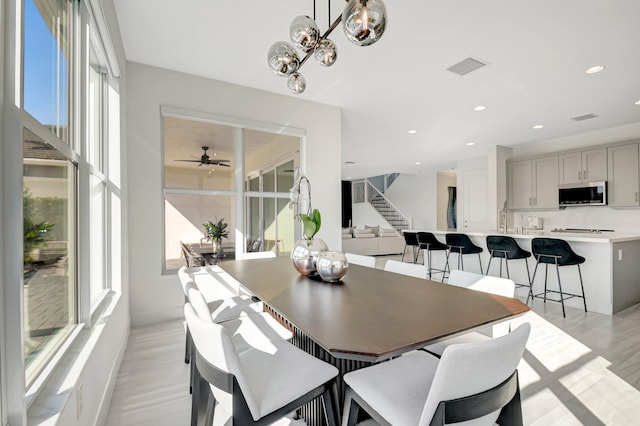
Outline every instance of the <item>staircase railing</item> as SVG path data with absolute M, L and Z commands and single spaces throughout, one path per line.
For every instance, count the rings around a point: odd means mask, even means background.
M 365 180 L 365 199 L 386 219 L 390 219 L 403 223 L 401 224 L 390 223 L 396 229 L 412 229 L 413 225 L 412 218 L 403 213 L 400 209 L 391 202 L 388 198 L 366 179 Z M 372 201 L 375 198 L 381 201 L 386 209 L 391 209 L 393 217 L 384 214 L 376 208 Z
M 401 173 L 394 172 L 396 173 L 392 173 L 385 175 L 385 190 L 391 186 L 395 181 L 400 174 Z

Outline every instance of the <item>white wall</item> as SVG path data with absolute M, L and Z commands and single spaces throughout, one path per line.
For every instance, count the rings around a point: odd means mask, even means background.
M 132 325 L 141 324 L 182 317 L 183 297 L 175 275 L 162 276 L 162 252 L 163 204 L 161 175 L 163 166 L 160 106 L 166 106 L 197 111 L 204 113 L 297 128 L 306 130 L 302 151 L 302 167 L 312 183 L 313 206 L 321 210 L 323 222 L 319 235 L 330 247 L 341 248 L 340 227 L 341 222 L 340 195 L 341 157 L 340 112 L 338 108 L 306 101 L 300 98 L 275 94 L 148 66 L 136 63 L 128 63 L 127 108 L 129 161 L 127 167 L 129 174 L 129 232 L 131 299 Z M 138 158 L 147 158 L 144 163 L 134 160 Z
M 367 202 L 361 203 L 352 203 L 352 227 L 363 229 L 365 225 L 368 226 L 380 226 L 384 228 L 393 228 L 375 209 L 371 204 Z
M 437 223 L 437 175 L 435 171 L 430 171 L 420 174 L 401 174 L 385 192 L 385 196 L 399 209 L 406 215 L 413 219 L 413 229 L 424 230 L 436 229 Z

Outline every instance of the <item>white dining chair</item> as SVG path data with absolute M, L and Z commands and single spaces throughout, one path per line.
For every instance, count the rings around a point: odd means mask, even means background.
M 217 405 L 232 416 L 232 424 L 243 425 L 267 425 L 321 396 L 328 425 L 337 426 L 337 391 L 335 379 L 339 371 L 335 367 L 318 359 L 283 340 L 256 340 L 253 335 L 239 332 L 233 337 L 226 326 L 206 321 L 199 317 L 191 304 L 187 303 L 184 308 L 184 315 L 194 338 L 196 374 L 192 404 L 192 426 L 197 424 L 203 398 L 199 398 L 201 392 L 206 397 L 205 426 L 211 426 Z
M 523 425 L 517 367 L 522 357 L 530 331 L 530 325 L 526 322 L 506 336 L 484 342 L 450 345 L 439 359 L 423 351 L 415 351 L 410 354 L 344 374 L 346 386 L 343 416 L 343 425 L 352 426 L 356 424 L 359 408 L 363 408 L 377 423 L 385 425 L 441 425 L 474 420 L 473 425 L 493 425 L 495 421 L 499 424 Z
M 447 280 L 447 283 L 453 285 L 463 287 L 467 287 L 477 281 L 478 281 L 486 276 L 481 274 L 460 270 L 452 270 Z
M 374 268 L 376 261 L 375 257 L 371 256 L 355 254 L 351 253 L 345 253 L 345 255 L 349 264 L 354 264 L 367 267 Z
M 427 275 L 427 267 L 424 265 L 411 263 L 407 263 L 393 260 L 387 260 L 384 267 L 384 271 L 392 272 L 409 276 L 426 279 Z
M 462 271 L 464 275 L 459 277 L 468 280 L 464 281 L 456 281 L 452 270 L 452 274 L 450 284 L 455 285 L 458 283 L 464 282 L 464 285 L 458 285 L 461 287 L 465 287 L 472 290 L 495 294 L 500 296 L 514 298 L 515 294 L 515 282 L 509 279 L 469 273 Z M 481 330 L 467 333 L 447 339 L 438 342 L 424 347 L 424 350 L 436 356 L 441 356 L 447 346 L 458 343 L 466 343 L 482 341 L 497 337 L 502 336 L 508 333 L 510 329 L 510 321 L 504 321 Z M 480 278 L 471 282 L 469 274 L 475 275 Z
M 273 258 L 277 257 L 277 253 L 273 251 L 262 251 L 260 252 L 254 252 L 242 253 L 237 256 L 238 261 L 239 260 L 254 259 Z

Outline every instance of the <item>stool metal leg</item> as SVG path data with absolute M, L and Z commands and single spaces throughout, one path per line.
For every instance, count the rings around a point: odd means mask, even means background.
M 444 270 L 449 272 L 450 275 L 449 255 L 450 257 L 451 252 L 450 248 L 449 248 L 445 250 L 445 252 L 446 260 Z M 441 281 L 442 282 L 444 282 L 445 277 L 445 273 L 444 272 Z
M 586 300 L 584 290 L 582 277 L 581 273 L 580 264 L 576 265 L 578 268 L 579 275 L 582 293 L 583 302 L 584 304 L 584 309 L 586 313 L 587 311 Z
M 526 269 L 528 278 L 529 286 L 529 294 L 527 298 L 527 302 L 529 298 L 530 295 L 532 299 L 533 297 L 532 288 L 533 282 L 530 273 L 528 265 L 528 260 L 529 259 L 525 258 Z
M 486 272 L 486 275 L 490 274 L 489 273 L 491 262 L 494 256 L 494 252 L 493 250 L 489 250 L 490 256 Z
M 505 266 L 507 277 L 509 280 L 510 278 L 510 274 L 508 264 L 508 258 L 505 254 L 505 259 L 504 257 L 505 262 Z M 502 273 L 502 268 L 500 272 Z M 502 275 L 499 276 L 502 277 Z
M 560 276 L 559 271 L 559 267 L 557 258 L 556 257 L 555 263 L 557 275 L 559 289 L 560 295 L 560 300 L 562 307 L 563 317 L 567 318 L 566 317 L 565 312 L 564 300 L 564 296 L 562 290 Z
M 534 269 L 534 273 L 533 276 L 530 281 L 531 286 L 530 288 L 530 292 L 527 298 L 526 304 L 530 303 L 529 302 L 529 298 L 530 296 L 533 303 L 533 298 L 532 287 L 536 277 L 537 269 L 540 263 L 540 257 L 538 256 L 536 260 L 536 264 Z
M 546 303 L 547 295 L 547 287 L 548 269 L 548 264 L 545 264 L 545 278 L 544 295 L 544 303 Z
M 478 253 L 479 262 L 480 270 L 480 274 L 484 273 L 483 272 L 483 270 L 482 266 L 481 257 L 480 253 Z

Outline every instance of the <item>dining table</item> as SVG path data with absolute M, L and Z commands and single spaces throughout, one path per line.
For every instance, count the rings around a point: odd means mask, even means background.
M 317 276 L 302 276 L 294 268 L 289 257 L 281 256 L 274 258 L 229 261 L 218 264 L 220 268 L 235 280 L 243 291 L 263 301 L 266 310 L 295 333 L 291 343 L 339 368 L 338 386 L 339 402 L 343 401 L 344 385 L 341 377 L 348 372 L 390 359 L 433 343 L 522 315 L 531 309 L 519 300 L 441 283 L 357 265 L 349 265 L 347 274 L 337 283 L 324 282 Z M 306 407 L 303 415 L 309 424 L 323 424 L 322 404 L 315 402 Z

